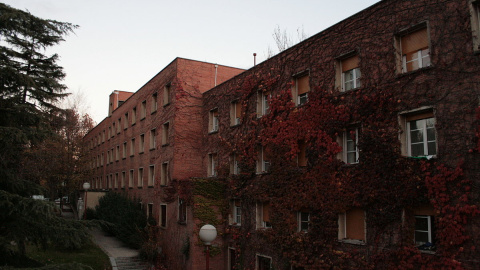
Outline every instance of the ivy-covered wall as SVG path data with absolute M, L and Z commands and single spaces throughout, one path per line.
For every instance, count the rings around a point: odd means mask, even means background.
M 480 157 L 478 145 L 480 77 L 480 56 L 473 51 L 469 1 L 451 0 L 414 0 L 408 1 L 383 1 L 349 18 L 205 93 L 204 98 L 204 155 L 206 168 L 208 154 L 216 153 L 218 157 L 218 176 L 226 179 L 227 198 L 242 201 L 242 226 L 227 226 L 228 232 L 224 239 L 225 247 L 236 248 L 238 269 L 255 269 L 257 253 L 271 257 L 275 269 L 288 269 L 292 266 L 308 269 L 430 269 L 443 268 L 468 269 L 478 264 L 479 201 Z M 434 115 L 437 153 L 432 159 L 408 158 L 403 152 L 406 129 L 401 123 L 406 113 L 426 108 Z M 422 24 L 428 29 L 431 66 L 407 73 L 399 73 L 396 43 L 403 32 Z M 434 252 L 421 252 L 415 245 L 413 239 L 415 223 L 414 211 L 426 205 L 434 207 L 436 235 Z M 338 216 L 350 208 L 365 209 L 366 239 L 362 245 L 338 241 Z M 360 58 L 361 88 L 341 93 L 336 85 L 338 58 L 352 52 Z M 336 157 L 343 150 L 337 139 L 352 126 L 358 127 L 359 163 L 347 165 Z M 309 74 L 310 90 L 307 103 L 297 108 L 291 100 L 295 74 Z M 256 204 L 270 202 L 271 229 L 256 229 Z M 271 166 L 268 173 L 256 174 L 257 151 L 261 145 L 266 149 Z M 261 118 L 257 116 L 257 93 L 270 93 L 269 113 Z M 230 126 L 230 111 L 233 100 L 242 103 L 241 125 Z M 311 214 L 308 233 L 298 232 L 297 211 L 307 211 Z M 207 129 L 212 108 L 218 110 L 219 132 L 209 133 Z M 299 140 L 306 143 L 307 167 L 298 167 Z M 240 175 L 230 175 L 231 154 L 236 154 L 240 162 Z

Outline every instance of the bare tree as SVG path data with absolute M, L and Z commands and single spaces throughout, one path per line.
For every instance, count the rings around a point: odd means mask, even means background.
M 310 36 L 304 32 L 304 27 L 298 27 L 296 31 L 297 35 L 296 39 L 293 38 L 292 35 L 288 33 L 286 29 L 281 29 L 279 25 L 277 25 L 272 34 L 276 46 L 278 51 L 276 53 L 269 45 L 266 53 L 266 59 L 270 58 L 276 54 L 281 52 L 306 39 Z

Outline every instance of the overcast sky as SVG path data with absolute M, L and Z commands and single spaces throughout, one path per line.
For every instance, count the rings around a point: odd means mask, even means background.
M 52 49 L 60 55 L 60 63 L 67 75 L 64 82 L 71 92 L 79 92 L 83 94 L 88 107 L 88 112 L 97 123 L 104 119 L 108 112 L 108 96 L 114 90 L 136 91 L 157 73 L 177 57 L 180 57 L 248 69 L 253 65 L 253 53 L 257 53 L 257 63 L 265 60 L 269 45 L 275 52 L 276 48 L 272 34 L 277 25 L 291 35 L 293 39 L 297 39 L 297 29 L 302 29 L 309 37 L 370 6 L 380 0 L 236 0 L 181 0 L 175 1 L 151 0 L 3 0 L 3 2 L 15 8 L 26 10 L 38 17 L 73 23 L 80 26 L 74 33 L 66 37 L 66 41 Z

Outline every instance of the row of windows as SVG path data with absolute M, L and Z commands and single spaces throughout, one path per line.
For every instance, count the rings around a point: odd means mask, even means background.
M 138 170 L 131 169 L 128 173 L 124 171 L 120 173 L 111 174 L 107 175 L 104 182 L 102 176 L 98 177 L 92 179 L 92 187 L 95 189 L 102 189 L 123 188 L 127 187 L 133 189 L 135 181 L 137 183 L 137 187 L 141 188 L 144 184 L 145 178 L 147 175 L 147 186 L 152 187 L 155 185 L 156 179 L 155 169 L 155 165 L 150 165 L 148 168 L 148 175 L 144 172 L 144 168 L 138 168 Z M 160 185 L 164 186 L 168 185 L 170 180 L 169 171 L 169 163 L 165 162 L 161 164 L 160 181 Z
M 187 222 L 187 207 L 186 203 L 184 199 L 178 198 L 177 203 L 177 222 L 180 224 L 186 224 Z M 159 204 L 158 207 L 158 225 L 163 228 L 166 228 L 167 226 L 168 217 L 167 212 L 167 205 L 165 204 Z M 155 212 L 154 205 L 153 203 L 149 203 L 148 202 L 146 211 L 147 217 L 148 218 L 155 218 L 153 213 Z M 143 208 L 143 204 L 141 202 L 140 204 L 140 208 Z
M 105 142 L 105 138 L 111 138 L 115 136 L 115 134 L 120 134 L 122 129 L 122 121 L 123 123 L 123 129 L 127 129 L 130 123 L 131 125 L 135 125 L 137 120 L 137 108 L 136 106 L 129 112 L 125 113 L 124 117 L 119 119 L 115 122 L 112 123 L 112 126 L 108 127 L 108 133 L 107 135 L 105 129 L 90 141 L 90 149 L 92 149 L 100 144 Z M 155 113 L 158 108 L 158 94 L 154 93 L 151 98 L 150 106 L 150 110 L 151 114 Z M 171 86 L 169 84 L 165 86 L 163 93 L 164 93 L 163 103 L 164 107 L 170 103 L 170 90 Z M 141 103 L 140 110 L 140 120 L 146 119 L 147 113 L 147 100 L 145 100 Z
M 113 148 L 107 151 L 106 160 L 106 164 L 113 163 L 114 160 L 119 161 L 121 155 L 124 160 L 130 152 L 130 156 L 134 156 L 136 152 L 135 138 L 132 138 L 130 142 L 130 146 L 129 148 L 127 142 L 123 142 L 122 149 L 120 152 L 120 145 L 117 145 L 116 148 Z M 169 131 L 170 125 L 168 121 L 167 123 L 163 124 L 162 137 L 162 146 L 168 145 L 169 141 Z M 149 149 L 152 150 L 156 149 L 156 136 L 157 134 L 156 129 L 151 129 L 149 137 Z M 91 164 L 91 168 L 103 166 L 104 155 L 103 153 L 95 157 Z M 145 134 L 141 134 L 139 137 L 138 148 L 138 153 L 144 153 L 145 149 Z
M 338 215 L 338 240 L 341 241 L 354 244 L 366 244 L 366 218 L 365 211 L 360 208 L 352 208 Z M 415 220 L 414 240 L 417 246 L 422 249 L 432 249 L 435 237 L 434 228 L 434 212 L 431 206 L 417 208 L 413 213 Z M 256 203 L 256 229 L 268 229 L 273 227 L 270 219 L 270 214 L 271 210 L 269 202 Z M 231 211 L 229 217 L 229 224 L 235 226 L 242 226 L 242 206 L 240 200 L 231 200 L 230 207 Z M 311 213 L 307 211 L 300 211 L 296 213 L 297 219 L 297 232 L 309 232 L 312 223 L 311 218 Z
M 429 110 L 424 111 L 400 115 L 402 129 L 407 131 L 401 138 L 405 149 L 401 149 L 404 155 L 414 157 L 434 157 L 437 153 L 437 143 L 435 125 L 435 119 L 433 116 L 433 111 Z M 360 154 L 358 147 L 359 133 L 359 128 L 352 128 L 345 131 L 342 135 L 337 138 L 337 143 L 342 147 L 342 151 L 338 154 L 337 158 L 343 161 L 347 164 L 354 164 L 359 162 Z M 263 173 L 268 172 L 270 168 L 270 160 L 268 154 L 268 150 L 260 145 L 257 150 L 257 156 L 256 173 Z M 215 152 L 208 154 L 208 167 L 207 175 L 211 177 L 217 176 L 218 156 Z M 298 144 L 299 152 L 297 158 L 297 162 L 298 166 L 307 166 L 306 150 L 307 146 L 305 142 L 299 140 Z M 239 159 L 238 155 L 232 154 L 230 157 L 230 174 L 235 175 L 240 174 Z

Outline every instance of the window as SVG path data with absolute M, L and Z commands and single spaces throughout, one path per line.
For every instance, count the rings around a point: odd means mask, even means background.
M 131 139 L 130 152 L 130 156 L 134 156 L 135 152 L 135 138 L 133 138 Z
M 120 134 L 121 130 L 121 119 L 120 117 L 117 121 L 117 134 Z
M 139 148 L 139 152 L 140 154 L 144 152 L 145 142 L 145 136 L 146 135 L 142 134 L 140 136 Z
M 143 187 L 143 168 L 139 168 L 138 171 L 137 187 L 139 188 Z
M 108 184 L 108 188 L 111 189 L 112 189 L 113 185 L 113 174 L 111 174 L 109 175 Z
M 234 153 L 230 157 L 230 174 L 235 175 L 236 175 L 240 174 L 239 159 L 238 155 Z
M 232 270 L 239 269 L 238 267 L 237 269 L 237 254 L 235 249 L 231 247 L 229 247 L 228 250 L 228 270 Z
M 114 148 L 112 148 L 110 152 L 110 163 L 113 163 L 114 159 Z
M 136 121 L 136 108 L 135 106 L 132 110 L 131 123 L 133 125 L 135 125 Z
M 107 162 L 106 160 L 107 166 L 110 162 L 110 150 L 107 150 Z
M 230 225 L 233 225 L 240 226 L 242 221 L 242 213 L 241 204 L 240 200 L 232 200 L 231 203 L 231 210 Z
M 159 225 L 164 228 L 166 228 L 167 224 L 167 205 L 163 204 L 160 205 L 159 221 Z
M 148 181 L 148 185 L 149 187 L 153 187 L 155 182 L 155 167 L 154 165 L 150 165 L 149 168 Z
M 118 181 L 119 177 L 118 179 L 119 174 L 117 172 L 115 175 L 114 184 L 113 186 L 116 190 L 118 187 Z
M 129 175 L 129 188 L 132 188 L 133 187 L 134 179 L 134 170 L 132 170 L 134 169 L 130 170 Z
M 169 142 L 169 124 L 168 122 L 163 124 L 162 139 L 162 145 L 167 145 Z
M 114 137 L 116 132 L 116 125 L 114 121 L 112 131 L 112 137 Z
M 127 155 L 127 142 L 125 142 L 123 143 L 122 152 L 122 159 L 125 159 Z
M 102 153 L 101 156 L 100 162 L 100 166 L 103 166 L 104 164 L 104 153 Z
M 207 174 L 209 177 L 213 177 L 217 175 L 217 154 L 213 153 L 208 155 L 208 170 Z
M 209 112 L 209 132 L 215 132 L 219 130 L 219 124 L 218 113 L 218 109 L 214 109 Z
M 472 1 L 471 10 L 471 20 L 473 36 L 473 41 L 474 51 L 479 52 L 480 50 L 480 1 Z
M 124 170 L 122 173 L 121 182 L 120 188 L 121 186 L 121 188 L 125 188 L 126 173 Z
M 116 161 L 119 161 L 120 153 L 120 146 L 118 145 L 117 144 L 116 149 L 115 155 Z
M 359 59 L 358 55 L 355 55 L 340 61 L 341 69 L 341 87 L 342 91 L 347 91 L 361 87 L 361 80 L 360 82 L 361 74 L 359 64 Z
M 142 102 L 141 105 L 141 120 L 145 119 L 147 113 L 146 106 L 146 100 Z
M 265 202 L 263 203 L 257 203 L 256 214 L 257 225 L 257 229 L 262 228 L 271 228 L 272 226 L 270 220 L 270 204 L 269 202 Z
M 187 212 L 186 203 L 184 199 L 179 198 L 178 201 L 178 222 L 182 224 L 186 224 L 187 218 Z
M 302 140 L 298 142 L 298 144 L 299 152 L 297 158 L 297 162 L 298 166 L 303 167 L 307 166 L 306 148 L 306 144 L 305 141 Z
M 151 203 L 150 202 L 147 206 L 147 218 L 153 218 L 153 204 Z
M 102 143 L 106 142 L 105 141 L 105 130 L 103 130 L 102 133 Z
M 256 270 L 271 270 L 272 268 L 272 258 L 257 254 L 256 257 Z
M 413 71 L 422 68 L 430 66 L 430 52 L 429 45 L 428 32 L 426 27 L 413 31 L 401 36 L 400 41 L 401 60 L 402 68 L 401 66 L 402 73 Z
M 407 132 L 401 133 L 400 140 L 406 144 L 402 144 L 402 153 L 407 156 L 416 157 L 434 157 L 437 153 L 437 146 L 436 139 L 435 120 L 433 112 L 431 109 L 423 110 L 425 109 L 419 111 L 405 114 L 400 117 L 401 128 Z
M 342 152 L 340 152 L 338 158 L 343 161 L 347 164 L 355 164 L 359 162 L 358 136 L 358 128 L 353 128 L 345 131 L 339 139 L 337 140 L 339 144 L 342 148 Z
M 164 186 L 168 185 L 169 181 L 169 169 L 168 162 L 164 162 L 163 164 L 162 162 L 161 173 L 161 180 L 160 184 L 163 186 Z
M 434 212 L 435 214 L 434 208 L 430 205 L 426 205 L 418 207 L 414 210 L 415 223 L 414 239 L 416 246 L 421 250 L 435 250 L 435 243 L 436 245 L 435 238 L 435 221 Z
M 241 110 L 242 106 L 240 100 L 239 102 L 238 100 L 231 103 L 230 114 L 230 125 L 232 126 L 240 124 L 241 120 Z
M 357 208 L 352 208 L 344 213 L 340 214 L 338 223 L 339 227 L 338 232 L 338 239 L 344 241 L 354 243 L 365 243 L 366 239 L 365 213 L 363 209 Z
M 292 91 L 294 102 L 297 106 L 300 106 L 304 104 L 308 101 L 308 92 L 310 91 L 309 80 L 309 76 L 308 74 L 304 75 L 297 76 L 295 77 L 293 91 Z
M 171 85 L 170 83 L 168 84 L 164 87 L 163 104 L 164 106 L 169 104 L 170 102 L 170 95 L 171 89 Z
M 128 127 L 129 114 L 127 113 L 125 113 L 124 118 L 124 129 L 127 129 Z
M 150 132 L 150 150 L 152 150 L 156 148 L 156 129 L 152 129 Z
M 298 227 L 298 231 L 301 232 L 306 232 L 309 230 L 310 222 L 310 213 L 308 212 L 299 212 L 297 213 Z
M 269 171 L 270 167 L 270 163 L 268 160 L 267 153 L 266 155 L 265 147 L 261 146 L 260 146 L 257 151 L 258 154 L 257 159 L 257 164 L 256 169 L 257 167 L 257 173 L 265 173 Z
M 257 117 L 261 117 L 264 115 L 268 114 L 269 110 L 269 105 L 270 93 L 268 92 L 258 91 L 257 96 Z
M 112 136 L 112 130 L 110 126 L 108 129 L 108 138 L 109 140 Z
M 157 93 L 154 93 L 152 96 L 151 109 L 151 113 L 156 112 L 157 110 L 158 105 L 157 98 Z

